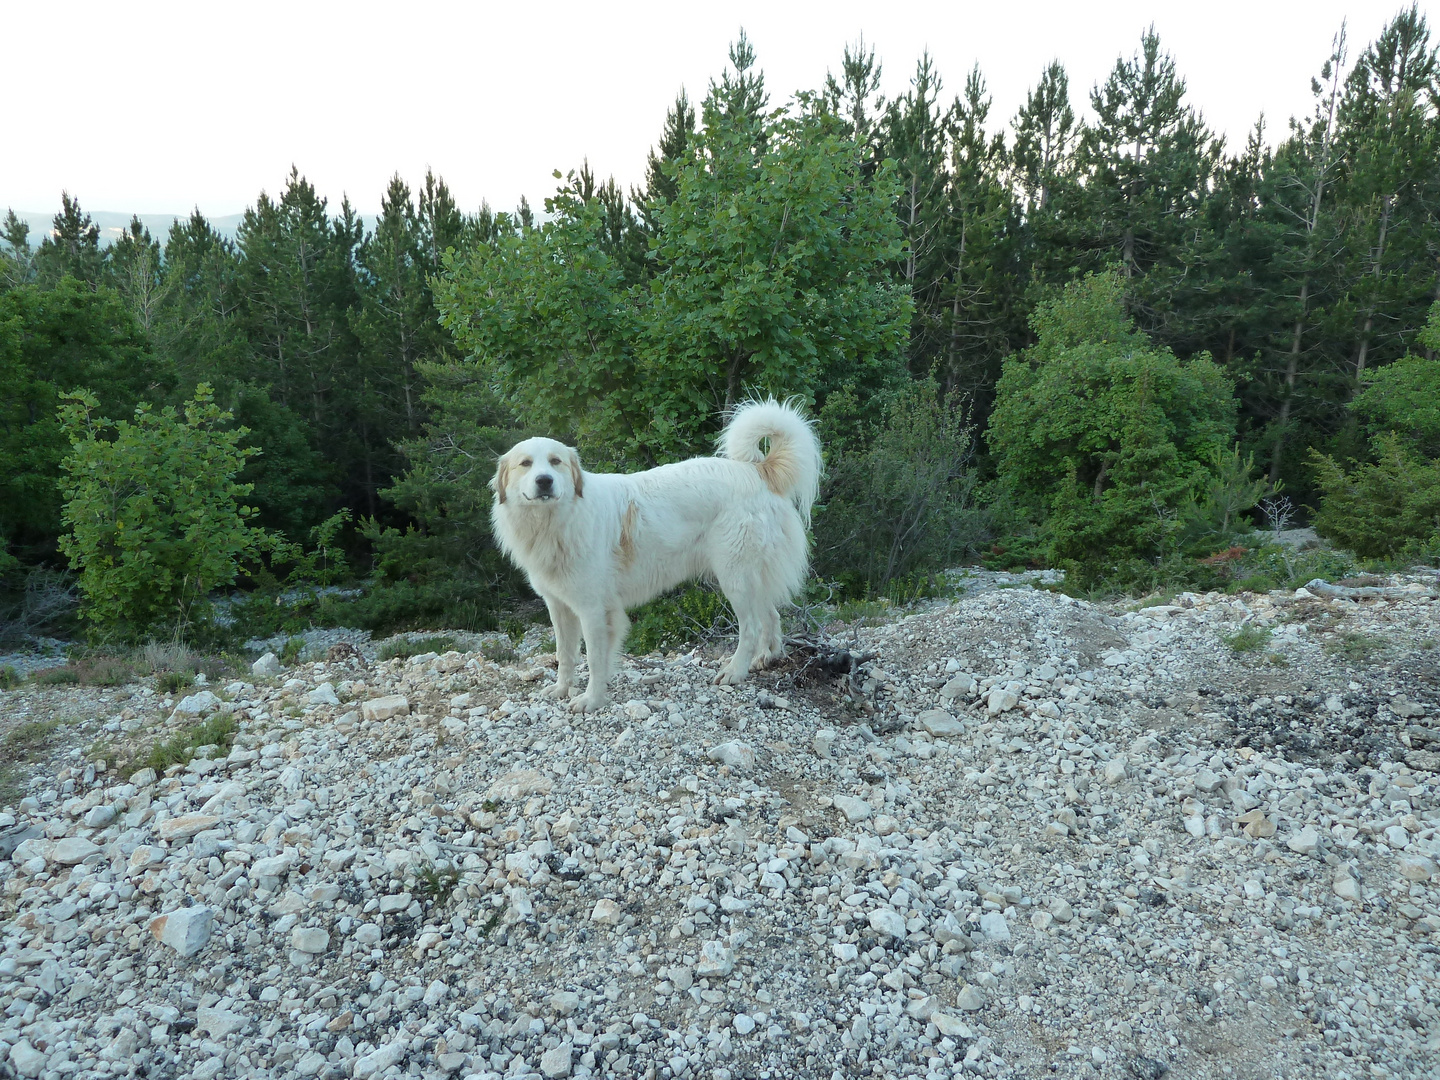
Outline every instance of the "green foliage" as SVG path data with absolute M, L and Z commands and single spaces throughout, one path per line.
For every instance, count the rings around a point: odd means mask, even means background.
M 80 673 L 73 667 L 66 665 L 36 670 L 31 674 L 29 682 L 39 685 L 80 685 Z
M 61 395 L 80 386 L 95 387 L 99 406 L 110 416 L 131 412 L 143 392 L 165 394 L 174 383 L 166 364 L 150 355 L 144 333 L 116 293 L 106 288 L 96 289 L 65 276 L 47 290 L 31 284 L 0 293 L 0 540 L 31 558 L 52 552 L 61 527 L 61 498 L 56 483 L 67 442 L 56 414 Z
M 385 660 L 410 657 L 427 653 L 444 653 L 457 647 L 455 639 L 448 636 L 432 636 L 417 639 L 405 638 L 398 638 L 383 644 L 377 652 L 378 659 Z
M 1388 648 L 1388 644 L 1383 638 L 1362 632 L 1344 631 L 1325 644 L 1327 651 L 1354 664 L 1368 663 Z
M 1031 320 L 1037 343 L 1024 354 L 1006 360 L 987 434 L 1001 487 L 1034 518 L 1048 542 L 1050 560 L 1089 580 L 1101 578 L 1128 559 L 1152 559 L 1170 543 L 1179 513 L 1199 500 L 1212 479 L 1211 464 L 1220 460 L 1234 441 L 1235 405 L 1229 380 L 1206 355 L 1185 363 L 1148 340 L 1125 314 L 1122 279 L 1112 274 L 1089 275 L 1039 305 Z
M 1230 634 L 1222 634 L 1221 639 L 1233 652 L 1239 654 L 1263 650 L 1269 644 L 1272 635 L 1268 629 L 1254 625 L 1247 625 Z
M 305 642 L 303 638 L 298 636 L 293 636 L 288 638 L 282 647 L 278 659 L 286 666 L 292 665 L 300 659 L 305 647 Z
M 496 664 L 513 664 L 519 659 L 519 655 L 512 646 L 490 640 L 482 643 L 480 651 L 484 658 Z
M 631 652 L 642 655 L 658 651 L 671 651 L 708 640 L 716 634 L 721 626 L 733 623 L 728 604 L 720 592 L 705 585 L 692 585 L 669 592 L 646 603 L 631 613 L 631 625 L 626 645 Z
M 0 689 L 6 690 L 13 689 L 21 683 L 21 678 L 16 668 L 11 665 L 0 665 Z
M 1377 459 L 1371 463 L 1354 463 L 1348 473 L 1332 458 L 1314 451 L 1311 459 L 1323 498 L 1314 522 L 1317 532 L 1363 557 L 1387 557 L 1433 544 L 1440 538 L 1440 459 L 1425 459 L 1394 434 L 1383 434 L 1373 440 Z
M 230 750 L 238 729 L 233 713 L 217 713 L 208 720 L 182 729 L 168 739 L 153 745 L 143 759 L 146 766 L 162 773 L 171 766 L 188 764 L 202 747 L 213 747 L 212 756 L 223 757 Z
M 244 431 L 222 429 L 229 416 L 214 404 L 209 387 L 202 384 L 180 414 L 169 405 L 158 413 L 143 405 L 136 408 L 134 421 L 114 422 L 97 415 L 98 400 L 86 391 L 66 395 L 59 417 L 73 449 L 63 462 L 64 522 L 69 529 L 60 546 L 78 572 L 83 601 L 81 616 L 99 639 L 135 639 L 162 626 L 181 632 L 208 617 L 210 590 L 230 586 L 241 573 L 241 563 L 267 546 L 267 535 L 246 522 L 253 512 L 239 502 L 250 490 L 234 480 L 250 452 L 240 446 Z
M 880 409 L 865 405 L 849 390 L 833 393 L 819 417 L 819 428 L 828 455 L 827 472 L 814 522 L 816 572 L 824 579 L 841 582 L 849 593 L 867 588 L 886 595 L 895 581 L 952 566 L 977 549 L 987 532 L 987 514 L 976 505 L 977 478 L 972 463 L 974 437 L 964 410 L 952 399 L 943 399 L 934 383 L 914 383 L 889 396 Z
M 410 887 L 417 896 L 428 904 L 444 905 L 449 902 L 460 882 L 461 873 L 453 867 L 437 867 L 432 864 L 426 864 L 417 870 Z
M 611 214 L 603 199 L 575 173 L 550 201 L 544 225 L 499 236 L 494 245 L 451 257 L 436 293 L 443 319 L 465 351 L 476 357 L 524 423 L 575 438 L 606 453 L 652 462 L 695 453 L 717 427 L 723 409 L 751 393 L 800 394 L 812 400 L 847 386 L 868 393 L 897 379 L 911 300 L 885 269 L 900 253 L 900 234 L 890 206 L 895 196 L 893 170 L 884 165 L 863 183 L 857 149 L 836 118 L 811 98 L 769 113 L 744 39 L 732 51 L 733 70 L 706 96 L 703 124 L 673 168 L 674 196 L 650 210 L 657 230 L 640 280 L 606 227 Z

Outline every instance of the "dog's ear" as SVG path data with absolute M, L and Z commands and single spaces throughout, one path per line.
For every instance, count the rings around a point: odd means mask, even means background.
M 567 462 L 571 477 L 576 497 L 583 497 L 583 474 L 581 464 L 577 452 L 573 449 L 569 449 Z
M 506 489 L 508 485 L 509 461 L 507 456 L 503 456 L 498 460 L 496 473 L 489 485 L 496 493 L 498 502 L 502 504 L 506 501 Z

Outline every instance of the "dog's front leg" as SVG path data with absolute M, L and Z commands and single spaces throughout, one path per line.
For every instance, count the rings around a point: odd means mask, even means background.
M 558 599 L 546 597 L 545 602 L 549 611 L 556 639 L 557 671 L 557 681 L 541 690 L 541 697 L 567 699 L 575 683 L 575 670 L 578 664 L 581 632 L 579 618 L 570 607 Z
M 576 712 L 594 711 L 603 707 L 609 701 L 608 686 L 615 646 L 613 641 L 612 624 L 603 607 L 579 612 L 579 619 L 583 631 L 589 674 L 587 689 L 582 695 L 571 700 L 570 709 Z

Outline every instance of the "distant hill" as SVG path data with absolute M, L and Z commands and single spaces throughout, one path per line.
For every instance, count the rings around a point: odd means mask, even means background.
M 120 236 L 128 226 L 133 214 L 107 211 L 86 211 L 100 230 L 100 244 L 106 247 Z M 32 247 L 36 247 L 52 228 L 54 212 L 47 213 L 16 210 L 17 217 L 29 224 L 31 230 L 29 238 Z M 179 218 L 188 218 L 189 214 L 139 214 L 139 218 L 155 238 L 163 244 L 173 222 Z M 232 214 L 208 219 L 212 227 L 223 236 L 233 239 L 243 214 Z

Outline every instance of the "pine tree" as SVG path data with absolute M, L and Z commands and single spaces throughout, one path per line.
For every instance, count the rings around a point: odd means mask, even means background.
M 109 248 L 105 264 L 105 281 L 120 293 L 142 327 L 148 332 L 155 320 L 161 299 L 162 279 L 160 246 L 136 215 L 129 225 Z
M 94 287 L 101 282 L 104 255 L 99 245 L 99 230 L 88 214 L 83 213 L 78 201 L 71 198 L 67 192 L 62 192 L 62 210 L 54 216 L 51 235 L 45 237 L 35 255 L 37 278 L 50 285 L 65 275 L 69 275 Z
M 1011 124 L 1015 132 L 1012 159 L 1016 178 L 1025 194 L 1027 213 L 1033 217 L 1048 211 L 1056 184 L 1069 175 L 1073 166 L 1072 155 L 1077 133 L 1076 118 L 1069 99 L 1068 74 L 1056 59 L 1048 65 L 1036 87 L 1028 93 L 1026 102 Z
M 5 249 L 0 254 L 4 258 L 0 263 L 0 290 L 17 287 L 34 279 L 33 253 L 29 243 L 29 223 L 20 220 L 12 208 L 8 208 L 6 217 L 0 224 L 0 240 Z

